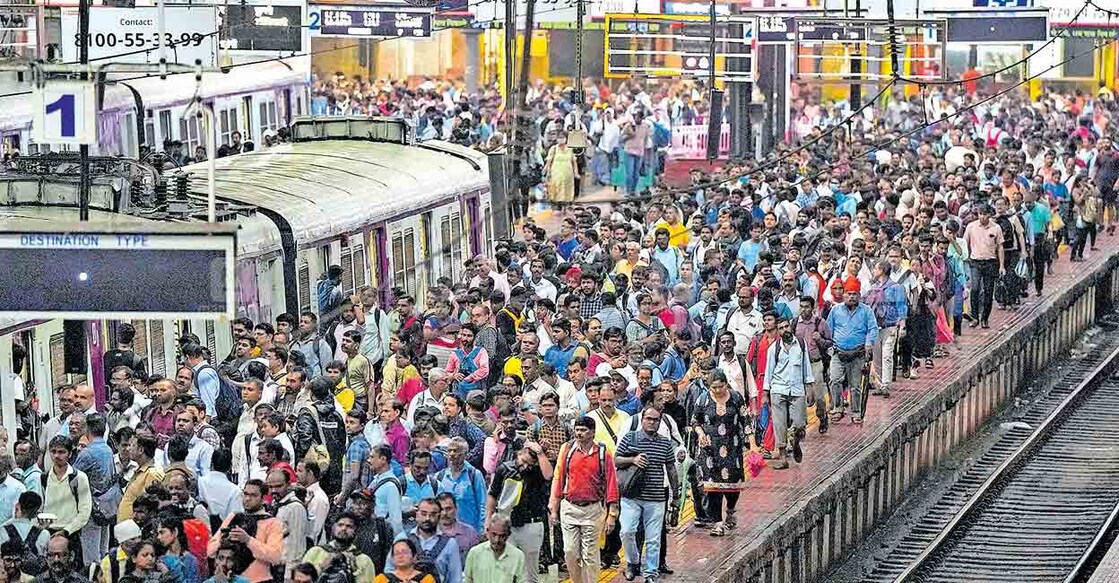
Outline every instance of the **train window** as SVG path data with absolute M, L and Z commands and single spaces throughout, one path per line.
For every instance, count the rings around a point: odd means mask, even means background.
M 441 252 L 441 260 L 443 267 L 443 275 L 450 277 L 453 281 L 455 278 L 455 265 L 452 258 L 452 250 L 453 244 L 451 232 L 450 216 L 444 216 L 441 220 L 440 230 Z
M 136 121 L 134 113 L 128 113 L 123 116 L 121 123 L 121 140 L 119 144 L 118 153 L 123 156 L 128 157 L 134 156 L 136 152 Z
M 344 296 L 348 296 L 353 294 L 355 290 L 353 272 L 353 258 L 348 247 L 344 247 L 341 254 L 340 265 L 342 269 L 342 291 Z
M 232 140 L 232 134 L 236 131 L 240 131 L 240 127 L 238 123 L 238 115 L 236 107 L 220 110 L 219 119 L 220 134 L 219 139 L 220 143 L 224 145 L 229 145 Z
M 401 287 L 409 294 L 414 294 L 416 290 L 416 237 L 413 229 L 407 229 L 400 233 L 394 234 L 392 242 L 393 270 L 394 285 Z
M 152 375 L 157 374 L 166 376 L 166 361 L 164 323 L 162 320 L 150 320 L 151 354 L 149 359 Z
M 145 134 L 145 143 L 147 147 L 153 151 L 156 144 L 153 116 L 153 112 L 150 110 L 146 111 L 144 128 Z
M 161 142 L 158 144 L 153 144 L 159 152 L 165 150 L 164 143 L 174 140 L 172 124 L 172 116 L 170 110 L 164 110 L 159 112 L 159 121 Z
M 432 249 L 432 214 L 429 210 L 421 215 L 421 256 L 430 259 L 434 257 L 434 253 Z M 425 269 L 425 278 L 426 284 L 429 288 L 434 285 L 433 275 L 434 269 Z
M 259 116 L 262 133 L 270 129 L 275 130 L 279 128 L 277 110 L 277 103 L 269 101 L 264 101 L 259 104 Z
M 311 308 L 311 289 L 310 272 L 308 263 L 304 260 L 300 264 L 298 268 L 297 278 L 298 290 L 298 299 L 300 312 Z
M 452 250 L 451 264 L 457 267 L 464 264 L 463 253 L 466 243 L 463 237 L 463 223 L 462 216 L 457 213 L 452 216 Z
M 253 100 L 252 96 L 243 96 L 242 99 L 243 110 L 245 119 L 245 135 L 242 139 L 249 140 L 253 140 L 255 135 L 253 120 Z M 263 131 L 263 126 L 260 130 Z
M 133 345 L 136 355 L 143 359 L 147 359 L 149 355 L 147 321 L 143 320 L 135 320 L 130 322 L 136 332 Z
M 492 242 L 494 239 L 492 231 L 492 210 L 490 205 L 485 205 L 483 212 L 484 244 L 483 252 L 488 255 L 492 248 Z
M 364 286 L 368 283 L 366 275 L 366 254 L 363 246 L 359 245 L 353 248 L 353 266 L 355 288 L 359 288 Z
M 199 116 L 189 116 L 180 120 L 180 138 L 184 144 L 184 150 L 187 155 L 193 157 L 196 147 L 203 145 L 202 140 L 203 136 L 202 125 L 202 121 Z

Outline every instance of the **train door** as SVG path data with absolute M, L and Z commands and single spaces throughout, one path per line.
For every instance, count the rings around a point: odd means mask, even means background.
M 476 256 L 482 252 L 482 241 L 483 231 L 481 227 L 479 200 L 477 194 L 473 194 L 468 196 L 465 201 L 466 214 L 469 231 L 469 247 L 471 256 Z
M 247 317 L 255 322 L 260 321 L 262 316 L 258 296 L 257 282 L 258 276 L 256 260 L 249 259 L 240 261 L 236 273 L 237 284 L 236 291 L 237 317 Z

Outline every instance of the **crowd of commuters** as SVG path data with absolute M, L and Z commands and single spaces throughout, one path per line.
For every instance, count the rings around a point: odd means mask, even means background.
M 603 567 L 620 567 L 627 580 L 657 581 L 667 573 L 665 537 L 690 499 L 698 526 L 717 538 L 733 531 L 752 476 L 800 462 L 807 447 L 839 422 L 859 425 L 901 377 L 919 378 L 965 334 L 982 334 L 995 310 L 1011 310 L 1044 291 L 1045 277 L 1060 254 L 1080 262 L 1099 237 L 1115 234 L 1119 157 L 1105 129 L 1119 108 L 1108 96 L 1046 94 L 1035 103 L 1010 96 L 986 104 L 964 94 L 937 94 L 959 114 L 923 128 L 926 104 L 896 94 L 886 107 L 845 124 L 813 127 L 799 143 L 780 147 L 762 168 L 730 163 L 713 175 L 693 170 L 690 187 L 672 190 L 656 185 L 636 200 L 568 209 L 555 235 L 529 220 L 490 257 L 472 257 L 461 280 L 441 279 L 418 299 L 401 290 L 341 292 L 341 268 L 333 266 L 315 287 L 315 309 L 265 322 L 233 320 L 231 353 L 211 354 L 193 334 L 178 343 L 179 369 L 157 376 L 133 346 L 136 331 L 126 323 L 115 327 L 116 344 L 105 356 L 108 400 L 100 406 L 88 384 L 58 387 L 54 415 L 40 417 L 29 398 L 16 394 L 20 426 L 12 457 L 0 456 L 0 578 L 47 582 L 352 582 L 491 583 L 534 581 L 553 566 L 577 583 L 595 583 Z

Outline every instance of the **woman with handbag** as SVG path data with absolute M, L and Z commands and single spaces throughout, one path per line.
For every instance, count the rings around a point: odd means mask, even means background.
M 744 480 L 744 458 L 747 445 L 752 450 L 757 448 L 754 438 L 753 421 L 747 402 L 741 394 L 729 390 L 729 384 L 724 371 L 716 370 L 711 373 L 709 381 L 709 391 L 698 399 L 690 422 L 699 446 L 696 461 L 706 496 L 708 518 L 715 523 L 710 530 L 710 536 L 724 536 L 736 526 L 735 509 Z M 724 501 L 726 513 L 724 518 Z

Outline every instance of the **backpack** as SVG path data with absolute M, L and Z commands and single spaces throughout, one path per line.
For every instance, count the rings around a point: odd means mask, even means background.
M 486 387 L 498 384 L 503 374 L 503 366 L 505 362 L 512 354 L 508 340 L 500 329 L 493 327 L 496 334 L 495 355 L 489 355 L 491 365 L 489 375 L 487 379 Z
M 212 366 L 204 364 L 195 375 L 194 388 L 198 392 L 198 379 L 201 372 L 207 369 L 213 370 L 219 380 L 219 391 L 215 403 L 216 416 L 213 422 L 215 428 L 228 446 L 231 442 L 236 433 L 236 427 L 243 408 L 240 392 L 233 387 L 229 381 Z
M 21 568 L 24 573 L 34 576 L 38 576 L 46 571 L 46 565 L 45 556 L 39 554 L 37 545 L 37 541 L 40 535 L 43 531 L 38 526 L 32 525 L 26 537 L 20 537 L 18 531 L 15 526 L 11 524 L 4 525 L 4 528 L 9 541 L 22 541 L 23 545 L 23 551 L 21 556 L 22 566 Z
M 78 482 L 78 473 L 75 471 L 74 473 L 69 475 L 68 483 L 76 505 L 79 505 Z M 48 473 L 42 472 L 40 475 L 40 483 L 42 487 L 44 501 L 46 499 L 46 495 L 48 478 Z
M 394 484 L 401 495 L 404 495 L 405 487 L 401 480 L 393 476 L 383 478 L 377 482 L 370 488 L 370 491 L 374 496 L 381 487 L 390 482 Z
M 575 450 L 575 440 L 573 439 L 567 442 L 567 447 L 566 454 L 564 458 L 564 467 L 566 471 L 562 475 L 560 490 L 561 496 L 566 487 L 568 477 L 570 473 L 570 461 Z M 598 474 L 602 488 L 600 488 L 600 495 L 604 495 L 604 490 L 606 482 L 605 472 L 606 462 L 605 458 L 606 450 L 604 445 L 596 442 L 598 453 Z
M 210 526 L 207 521 L 203 521 L 196 518 L 192 515 L 189 517 L 184 516 L 182 522 L 183 531 L 187 539 L 187 544 L 189 552 L 197 558 L 203 558 L 207 556 L 207 545 L 211 535 L 210 530 Z M 204 580 L 208 575 L 208 562 L 204 560 L 198 560 L 197 563 L 199 574 Z
M 661 148 L 662 147 L 667 147 L 671 145 L 671 130 L 663 124 L 655 123 L 654 126 L 653 139 L 655 147 Z
M 424 550 L 420 540 L 415 534 L 411 534 L 407 537 L 412 540 L 415 544 L 418 550 L 418 555 L 415 562 L 415 569 L 420 572 L 425 574 L 430 575 L 438 581 L 440 580 L 439 573 L 436 563 L 439 556 L 443 551 L 450 539 L 448 536 L 441 534 L 436 534 L 437 540 L 434 547 L 429 551 Z

